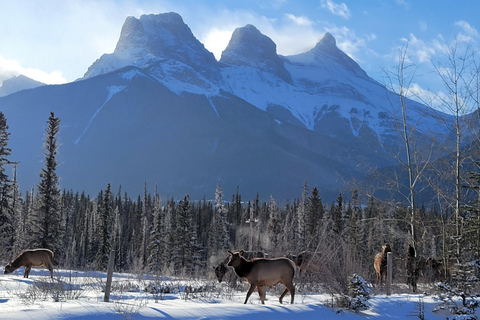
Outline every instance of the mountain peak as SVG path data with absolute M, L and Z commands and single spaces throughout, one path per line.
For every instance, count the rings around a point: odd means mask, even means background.
M 316 52 L 329 54 L 330 55 L 336 57 L 340 56 L 344 53 L 337 47 L 336 43 L 336 39 L 330 33 L 326 32 L 318 42 L 312 50 Z
M 324 47 L 335 47 L 336 49 L 336 41 L 334 37 L 328 32 L 326 32 L 321 39 L 317 42 L 317 46 L 320 45 Z
M 143 15 L 138 19 L 131 16 L 126 19 L 122 29 L 120 37 L 113 54 L 104 55 L 91 66 L 85 75 L 85 78 L 109 72 L 123 67 L 129 65 L 134 65 L 140 67 L 148 66 L 151 61 L 169 59 L 177 61 L 193 68 L 200 72 L 216 62 L 213 54 L 205 49 L 204 45 L 197 40 L 189 28 L 183 21 L 182 17 L 178 14 L 173 12 L 168 13 Z
M 295 63 L 310 65 L 319 65 L 330 64 L 326 61 L 334 61 L 345 68 L 349 70 L 358 76 L 366 79 L 368 76 L 364 70 L 349 56 L 337 47 L 336 40 L 332 34 L 326 32 L 313 48 L 307 52 L 287 57 L 288 60 Z
M 275 74 L 280 78 L 287 82 L 291 82 L 291 76 L 284 66 L 284 61 L 276 54 L 276 44 L 270 38 L 262 34 L 254 25 L 248 24 L 244 27 L 235 29 L 233 33 L 230 41 L 227 47 L 222 53 L 220 61 L 229 64 L 239 66 L 247 66 L 252 67 Z
M 41 86 L 45 85 L 44 83 L 34 80 L 23 75 L 19 75 L 3 81 L 2 85 L 0 87 L 0 97 L 4 96 L 23 90 L 30 89 Z

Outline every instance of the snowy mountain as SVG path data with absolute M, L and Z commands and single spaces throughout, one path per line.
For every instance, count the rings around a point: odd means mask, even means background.
M 0 97 L 8 95 L 23 90 L 35 88 L 46 84 L 34 80 L 22 75 L 20 75 L 3 81 L 2 85 L 0 87 Z
M 84 77 L 72 83 L 59 86 L 46 86 L 0 98 L 0 104 L 10 126 L 12 147 L 12 161 L 20 161 L 18 176 L 23 187 L 28 189 L 37 182 L 41 166 L 43 129 L 51 109 L 62 119 L 59 175 L 62 187 L 85 191 L 92 194 L 104 189 L 108 182 L 138 194 L 142 192 L 144 182 L 151 186 L 157 184 L 161 193 L 179 197 L 187 193 L 193 198 L 212 197 L 217 183 L 221 185 L 227 194 L 234 193 L 238 185 L 243 196 L 254 197 L 257 192 L 263 197 L 286 199 L 297 197 L 305 180 L 311 185 L 317 185 L 324 196 L 334 196 L 347 180 L 361 179 L 371 167 L 384 167 L 397 163 L 379 141 L 396 150 L 402 147 L 393 123 L 393 115 L 399 112 L 398 106 L 391 106 L 396 97 L 363 71 L 358 64 L 339 49 L 333 36 L 327 33 L 310 51 L 292 56 L 277 55 L 275 43 L 252 25 L 236 29 L 219 62 L 197 39 L 177 13 L 127 17 L 114 53 L 102 55 L 87 71 Z M 443 130 L 438 115 L 419 103 L 409 101 L 409 114 L 419 133 Z M 428 145 L 429 138 L 421 139 Z

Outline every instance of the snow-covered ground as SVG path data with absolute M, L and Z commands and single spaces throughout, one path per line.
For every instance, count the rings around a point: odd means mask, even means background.
M 246 291 L 232 291 L 224 284 L 219 284 L 213 280 L 205 281 L 183 280 L 168 278 L 149 277 L 129 274 L 114 274 L 110 302 L 104 302 L 104 295 L 102 291 L 106 278 L 105 273 L 83 272 L 57 270 L 53 282 L 48 275 L 48 271 L 40 269 L 33 269 L 28 279 L 23 279 L 23 267 L 12 274 L 0 276 L 0 319 L 33 319 L 37 320 L 50 319 L 174 319 L 295 319 L 307 320 L 312 319 L 411 319 L 420 318 L 419 308 L 423 306 L 425 319 L 454 319 L 447 311 L 433 311 L 440 303 L 432 295 L 412 294 L 373 295 L 370 299 L 371 309 L 357 313 L 330 307 L 332 297 L 327 294 L 304 294 L 300 292 L 296 295 L 294 304 L 279 304 L 277 290 L 268 289 L 265 305 L 261 305 L 257 293 L 252 294 L 248 303 L 244 305 Z M 145 290 L 150 284 L 169 288 L 172 293 L 152 294 Z M 477 309 L 476 317 L 480 319 L 480 313 Z M 284 301 L 290 302 L 288 294 Z M 190 291 L 200 291 L 195 293 L 187 293 Z

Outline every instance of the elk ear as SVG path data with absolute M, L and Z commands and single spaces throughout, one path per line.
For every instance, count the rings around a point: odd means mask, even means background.
M 240 250 L 239 253 L 240 256 L 243 256 L 244 252 L 244 250 Z
M 228 254 L 233 256 L 233 251 L 232 253 L 229 249 L 228 252 L 227 250 Z

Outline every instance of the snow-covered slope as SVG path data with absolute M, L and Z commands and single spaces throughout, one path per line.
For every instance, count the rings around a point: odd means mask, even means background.
M 310 130 L 322 130 L 326 118 L 330 124 L 332 117 L 344 119 L 349 126 L 349 132 L 355 136 L 359 135 L 362 129 L 370 131 L 383 142 L 385 135 L 393 135 L 391 121 L 393 114 L 399 112 L 398 106 L 390 104 L 396 99 L 383 86 L 369 77 L 356 62 L 338 48 L 335 39 L 330 33 L 326 33 L 310 51 L 296 55 L 283 57 L 277 54 L 275 43 L 252 25 L 238 28 L 233 32 L 232 37 L 219 62 L 205 48 L 195 37 L 179 15 L 174 12 L 156 15 L 143 15 L 138 19 L 128 16 L 122 29 L 120 38 L 114 53 L 104 55 L 91 66 L 85 75 L 84 79 L 116 70 L 126 66 L 136 66 L 147 71 L 160 82 L 178 94 L 192 92 L 209 96 L 218 96 L 222 92 L 227 92 L 243 99 L 256 107 L 292 124 L 301 125 Z M 433 113 L 425 117 L 425 106 L 411 101 L 410 117 L 414 123 L 421 123 L 426 131 L 431 131 L 433 125 L 438 130 L 439 118 Z M 339 134 L 331 131 L 332 136 Z M 342 127 L 339 133 L 346 129 Z

